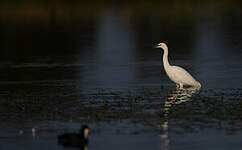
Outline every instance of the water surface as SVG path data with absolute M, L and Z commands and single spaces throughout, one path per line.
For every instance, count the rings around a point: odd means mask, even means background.
M 240 149 L 241 145 L 240 141 L 242 125 L 241 118 L 241 98 L 242 54 L 241 49 L 242 31 L 241 10 L 235 2 L 212 2 L 208 1 L 199 3 L 175 2 L 162 4 L 158 2 L 140 2 L 124 3 L 98 2 L 94 3 L 57 1 L 41 2 L 34 1 L 12 2 L 2 1 L 0 5 L 0 110 L 1 114 L 0 149 L 66 149 L 60 145 L 57 145 L 57 135 L 67 132 L 77 132 L 82 124 L 89 124 L 91 131 L 89 149 Z M 165 74 L 161 58 L 162 51 L 151 47 L 160 42 L 166 42 L 169 48 L 169 63 L 185 67 L 203 85 L 201 90 L 178 90 Z M 36 128 L 36 133 L 32 134 L 32 128 Z

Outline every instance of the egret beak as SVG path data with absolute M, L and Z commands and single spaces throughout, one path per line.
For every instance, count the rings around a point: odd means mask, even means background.
M 153 46 L 153 48 L 159 48 L 158 45 L 154 45 L 156 46 Z

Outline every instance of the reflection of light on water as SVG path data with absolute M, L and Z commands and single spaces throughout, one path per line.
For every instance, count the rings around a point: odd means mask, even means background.
M 131 30 L 129 23 L 125 18 L 118 14 L 111 12 L 106 12 L 101 16 L 100 20 L 98 37 L 97 46 L 97 66 L 98 64 L 97 71 L 97 84 L 103 86 L 107 86 L 111 88 L 120 84 L 132 82 L 134 79 L 134 69 L 131 64 L 133 58 L 133 53 L 135 49 L 134 46 L 134 42 Z
M 85 145 L 83 149 L 84 150 L 88 150 L 88 147 Z
M 221 72 L 222 74 L 221 70 L 218 70 L 219 65 L 221 64 L 225 66 L 227 64 L 223 62 L 225 62 L 227 57 L 226 57 L 225 53 L 226 49 L 225 45 L 224 36 L 225 36 L 221 25 L 222 18 L 218 17 L 212 21 L 208 22 L 201 21 L 201 19 L 197 19 L 196 27 L 195 44 L 195 48 L 197 53 L 196 56 L 197 68 L 199 68 L 199 74 L 198 74 L 201 81 L 206 87 L 210 87 L 214 85 L 217 87 L 222 85 L 231 85 L 224 82 L 225 81 L 229 81 L 227 80 L 222 81 L 217 79 L 222 76 Z M 227 70 L 227 67 L 226 69 L 223 70 Z
M 36 129 L 34 128 L 32 128 L 32 136 L 35 137 L 36 135 Z
M 194 93 L 200 90 L 200 88 L 195 88 L 191 87 L 191 88 L 182 89 L 178 89 L 178 88 L 173 91 L 168 95 L 164 105 L 165 105 L 164 110 L 164 116 L 165 120 L 159 127 L 159 128 L 162 132 L 161 131 L 160 137 L 162 140 L 161 145 L 161 149 L 164 150 L 168 150 L 169 148 L 169 141 L 170 143 L 168 131 L 169 126 L 168 117 L 169 111 L 172 106 L 173 105 L 177 105 L 183 103 L 187 101 L 191 98 Z
M 100 15 L 97 21 L 97 30 L 96 43 L 91 52 L 89 51 L 80 59 L 85 62 L 91 56 L 91 64 L 87 66 L 83 66 L 80 70 L 80 86 L 85 87 L 84 89 L 96 88 L 107 89 L 111 88 L 113 89 L 123 87 L 127 87 L 135 81 L 135 69 L 133 64 L 134 60 L 135 43 L 131 25 L 130 24 L 129 19 L 123 16 L 123 12 L 104 11 Z

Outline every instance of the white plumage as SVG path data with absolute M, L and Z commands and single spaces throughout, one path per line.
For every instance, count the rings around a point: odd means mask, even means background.
M 184 85 L 196 87 L 201 87 L 201 84 L 197 81 L 184 69 L 178 66 L 173 66 L 169 64 L 168 59 L 168 48 L 166 44 L 164 43 L 160 43 L 156 45 L 155 48 L 162 48 L 164 50 L 163 59 L 163 63 L 165 71 L 167 75 L 171 80 L 177 84 L 177 87 L 182 88 L 183 88 Z

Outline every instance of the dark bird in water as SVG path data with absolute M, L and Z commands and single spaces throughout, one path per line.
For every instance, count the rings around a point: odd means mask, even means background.
M 89 133 L 88 127 L 87 125 L 83 125 L 80 131 L 80 133 L 66 133 L 58 136 L 58 143 L 64 146 L 65 147 L 79 147 L 85 149 L 86 149 L 88 142 L 88 131 Z

